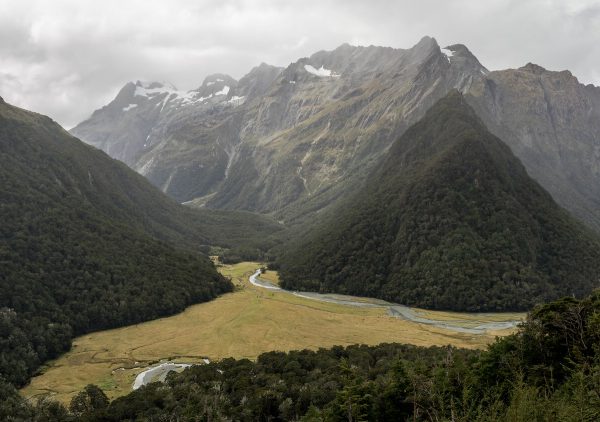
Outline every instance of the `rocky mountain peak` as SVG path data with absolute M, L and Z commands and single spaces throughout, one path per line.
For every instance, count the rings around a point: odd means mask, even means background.
M 442 49 L 452 52 L 452 56 L 461 57 L 474 60 L 478 60 L 465 45 L 461 44 L 454 44 L 445 47 Z
M 136 88 L 136 83 L 132 82 L 127 82 L 121 89 L 118 93 L 113 102 L 122 102 L 123 100 L 127 100 L 131 99 L 134 95 Z
M 226 74 L 216 73 L 218 74 L 213 74 L 206 76 L 202 84 L 202 87 L 216 85 L 231 84 L 235 84 L 238 82 L 233 78 Z
M 437 48 L 439 48 L 439 44 L 438 44 L 436 39 L 432 37 L 428 36 L 423 36 L 419 41 L 419 42 L 412 47 L 411 50 L 419 51 L 428 52 Z
M 469 69 L 478 71 L 483 74 L 489 73 L 488 69 L 484 67 L 465 45 L 461 44 L 453 44 L 440 49 L 440 50 L 447 58 L 450 63 L 457 66 L 463 70 Z
M 549 70 L 539 65 L 533 63 L 529 63 L 524 66 L 518 69 L 518 70 L 527 72 L 533 75 L 539 76 L 542 75 L 547 75 L 551 76 L 553 80 L 560 80 L 564 82 L 571 82 L 575 84 L 579 84 L 579 82 L 575 76 L 568 70 L 559 71 L 555 71 Z
M 198 93 L 202 97 L 208 97 L 222 95 L 229 95 L 232 89 L 234 89 L 237 85 L 237 81 L 229 75 L 218 73 L 220 74 L 213 74 L 206 77 L 205 78 L 201 86 L 192 92 Z
M 177 88 L 172 84 L 167 82 L 163 82 L 151 81 L 150 82 L 137 80 L 135 84 L 136 87 L 138 87 L 146 89 L 160 89 L 175 90 L 176 92 Z
M 251 71 L 240 79 L 236 91 L 236 95 L 240 97 L 248 97 L 252 98 L 257 96 L 264 95 L 270 88 L 275 79 L 280 75 L 283 70 L 283 68 L 263 63 L 251 69 Z
M 132 110 L 144 103 L 151 102 L 162 101 L 167 97 L 179 92 L 175 86 L 167 82 L 147 81 L 142 81 L 138 80 L 135 82 L 129 82 L 123 86 L 113 101 L 107 107 L 112 110 L 120 112 Z
M 264 62 L 262 62 L 257 66 L 253 67 L 249 73 L 250 74 L 254 72 L 264 71 L 268 71 L 272 69 L 283 69 L 280 67 L 274 66 Z
M 539 65 L 529 62 L 524 66 L 520 68 L 519 69 L 519 70 L 523 70 L 534 74 L 539 75 L 547 71 L 546 70 L 545 68 Z
M 307 58 L 303 58 L 292 64 L 286 69 L 285 74 L 292 74 L 290 80 L 302 79 L 313 80 L 332 78 L 352 76 L 366 76 L 392 70 L 400 64 L 402 56 L 406 54 L 406 50 L 377 46 L 353 46 L 346 43 L 330 51 L 320 51 Z
M 353 46 L 347 42 L 344 43 L 337 47 L 334 51 L 337 50 L 351 50 L 356 48 L 356 46 Z

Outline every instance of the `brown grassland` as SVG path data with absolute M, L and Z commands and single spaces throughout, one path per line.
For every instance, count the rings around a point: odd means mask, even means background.
M 399 342 L 424 346 L 437 345 L 451 345 L 468 348 L 483 348 L 497 336 L 509 334 L 513 330 L 491 331 L 478 335 L 454 332 L 429 325 L 419 324 L 388 316 L 384 308 L 361 308 L 321 302 L 295 296 L 285 292 L 270 291 L 252 286 L 247 277 L 261 264 L 247 262 L 229 266 L 220 266 L 220 271 L 234 282 L 237 290 L 210 302 L 192 306 L 177 315 L 131 326 L 88 334 L 75 339 L 71 351 L 46 365 L 41 374 L 33 379 L 22 391 L 25 397 L 38 397 L 47 394 L 63 402 L 68 402 L 72 396 L 89 383 L 97 384 L 112 398 L 123 395 L 130 391 L 136 375 L 152 364 L 165 359 L 181 362 L 199 362 L 204 358 L 215 360 L 227 357 L 255 359 L 260 353 L 273 350 L 286 351 L 297 349 L 314 349 L 336 345 L 365 344 L 373 345 L 385 342 Z M 423 311 L 427 317 L 442 320 L 468 319 L 472 316 L 442 312 Z M 489 314 L 482 317 L 487 321 L 507 320 L 507 315 Z M 276 273 L 269 271 L 260 277 L 277 283 Z M 523 314 L 511 315 L 522 319 Z M 483 320 L 480 314 L 476 320 Z

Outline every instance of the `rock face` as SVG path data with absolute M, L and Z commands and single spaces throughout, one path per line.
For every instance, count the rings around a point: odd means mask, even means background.
M 123 161 L 146 177 L 157 186 L 181 202 L 203 195 L 221 180 L 235 156 L 235 147 L 239 141 L 236 134 L 227 123 L 223 125 L 245 101 L 263 93 L 281 69 L 266 65 L 261 65 L 253 70 L 239 82 L 227 75 L 218 74 L 207 77 L 198 89 L 187 92 L 181 92 L 171 85 L 162 83 L 129 83 L 123 87 L 115 99 L 107 106 L 94 112 L 91 117 L 71 130 L 72 134 L 103 150 L 113 157 Z
M 506 140 L 534 178 L 547 188 L 557 201 L 591 226 L 600 230 L 599 182 L 600 128 L 600 89 L 579 84 L 568 72 L 549 72 L 533 64 L 521 69 L 489 72 L 465 46 L 458 44 L 441 49 L 433 38 L 425 37 L 409 50 L 380 47 L 355 47 L 345 44 L 332 51 L 321 51 L 281 69 L 261 64 L 237 82 L 221 74 L 208 78 L 198 90 L 183 94 L 165 85 L 127 84 L 112 103 L 75 128 L 72 133 L 127 163 L 168 194 L 179 201 L 216 208 L 249 210 L 275 214 L 284 221 L 305 218 L 335 202 L 339 197 L 355 188 L 399 135 L 424 115 L 425 111 L 452 89 L 458 89 L 495 134 Z
M 229 99 L 234 98 L 232 94 L 237 82 L 227 75 L 210 75 L 197 90 L 186 92 L 178 91 L 173 85 L 156 82 L 146 83 L 138 81 L 126 84 L 111 103 L 101 109 L 94 112 L 91 117 L 71 130 L 72 134 L 103 150 L 113 157 L 133 167 L 139 159 L 153 144 L 153 131 L 162 127 L 170 122 L 174 115 L 191 113 L 200 115 L 204 111 L 212 109 L 215 104 L 227 103 Z
M 519 69 L 490 72 L 485 79 L 478 80 L 470 89 L 468 99 L 493 133 L 505 141 L 523 162 L 531 176 L 541 183 L 559 203 L 596 230 L 600 232 L 600 88 L 591 85 L 583 86 L 569 71 L 557 72 L 548 71 L 534 64 L 529 64 Z
M 530 309 L 534 304 L 569 295 L 584 296 L 597 286 L 600 275 L 600 240 L 555 203 L 547 192 L 531 179 L 520 162 L 500 139 L 491 134 L 460 94 L 454 90 L 431 108 L 422 120 L 410 128 L 393 145 L 359 191 L 334 207 L 316 227 L 290 245 L 279 260 L 282 284 L 286 289 L 342 293 L 377 297 L 399 303 L 423 307 L 467 311 L 498 311 Z
M 450 58 L 441 51 L 434 39 L 426 37 L 411 49 L 405 50 L 377 47 L 354 47 L 344 45 L 331 52 L 320 52 L 291 64 L 281 74 L 270 91 L 247 107 L 240 130 L 239 159 L 233 163 L 227 177 L 208 204 L 213 207 L 250 209 L 265 212 L 279 211 L 287 220 L 300 202 L 302 210 L 323 207 L 350 187 L 390 145 L 390 140 L 403 132 L 409 124 L 421 117 L 427 108 L 453 88 L 465 90 L 487 71 L 475 59 L 468 68 L 461 52 Z
M 230 90 L 227 94 L 200 101 L 211 93 L 198 90 L 198 94 L 182 94 L 165 85 L 147 84 L 127 84 L 112 103 L 72 130 L 73 134 L 126 162 L 167 193 L 182 202 L 193 201 L 213 207 L 271 212 L 292 209 L 295 202 L 304 201 L 318 208 L 329 202 L 342 188 L 335 185 L 363 172 L 390 145 L 390 140 L 423 115 L 424 111 L 453 87 L 466 91 L 473 82 L 488 72 L 464 46 L 453 46 L 443 54 L 434 39 L 426 37 L 410 49 L 342 46 L 331 52 L 322 51 L 293 63 L 284 70 L 261 64 L 238 82 L 226 80 Z M 217 79 L 204 81 L 203 88 Z

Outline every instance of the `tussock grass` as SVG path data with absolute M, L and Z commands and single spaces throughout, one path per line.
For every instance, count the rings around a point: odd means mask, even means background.
M 21 392 L 28 397 L 49 394 L 60 401 L 67 402 L 88 383 L 95 383 L 104 389 L 109 397 L 113 398 L 129 392 L 136 375 L 150 365 L 166 358 L 178 362 L 200 362 L 204 357 L 213 360 L 229 357 L 254 359 L 261 353 L 274 350 L 314 349 L 336 345 L 365 344 L 373 345 L 385 342 L 398 342 L 425 346 L 450 344 L 458 347 L 481 348 L 493 341 L 495 336 L 508 334 L 510 330 L 491 332 L 481 335 L 459 333 L 389 317 L 384 308 L 361 308 L 321 302 L 254 287 L 246 279 L 261 264 L 245 262 L 236 265 L 219 267 L 220 271 L 234 282 L 236 290 L 210 302 L 192 306 L 177 315 L 131 326 L 89 334 L 75 339 L 72 350 L 46 366 L 41 375 L 36 377 Z M 262 278 L 277 282 L 277 272 L 269 271 Z M 430 312 L 429 317 L 452 314 Z M 498 317 L 489 314 L 490 321 Z

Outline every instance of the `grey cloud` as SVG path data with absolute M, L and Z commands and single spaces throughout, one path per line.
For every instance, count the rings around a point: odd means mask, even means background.
M 169 0 L 108 0 L 101 2 L 74 0 L 22 0 L 14 3 L 0 0 L 0 93 L 8 102 L 49 115 L 67 127 L 74 125 L 111 99 L 124 83 L 137 79 L 170 81 L 181 89 L 196 88 L 207 74 L 221 72 L 239 78 L 255 65 L 264 62 L 282 66 L 322 49 L 332 49 L 343 43 L 385 45 L 407 49 L 425 35 L 435 36 L 440 44 L 465 43 L 487 68 L 496 69 L 521 66 L 530 61 L 551 69 L 570 69 L 582 82 L 600 84 L 600 2 L 583 0 L 529 0 L 444 1 L 424 0 L 419 2 L 386 0 L 306 0 L 302 2 L 221 0 Z

